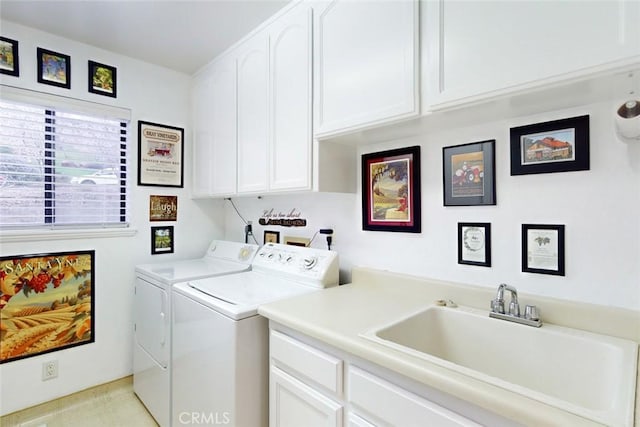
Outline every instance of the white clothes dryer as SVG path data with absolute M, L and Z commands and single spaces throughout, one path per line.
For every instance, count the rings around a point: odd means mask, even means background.
M 172 344 L 172 414 L 174 426 L 197 423 L 222 424 L 238 427 L 259 427 L 268 425 L 268 320 L 257 313 L 258 305 L 338 285 L 338 253 L 327 250 L 269 243 L 259 250 L 252 264 L 252 270 L 234 275 L 197 280 L 176 284 L 172 290 L 174 307 L 172 318 L 174 337 Z
M 251 263 L 258 249 L 257 245 L 225 241 L 213 240 L 203 258 L 160 263 L 145 264 L 136 266 L 136 279 L 134 301 L 134 332 L 133 373 L 134 391 L 161 427 L 171 426 L 171 362 L 171 288 L 175 283 L 187 280 L 232 274 L 246 271 L 251 268 Z

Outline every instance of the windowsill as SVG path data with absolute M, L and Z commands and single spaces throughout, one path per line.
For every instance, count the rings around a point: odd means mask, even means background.
M 137 234 L 137 229 L 133 228 L 97 228 L 95 229 L 68 229 L 64 230 L 52 229 L 22 230 L 14 230 L 0 231 L 0 243 L 10 243 L 21 242 L 42 241 L 64 240 L 77 239 L 109 238 L 120 237 L 131 237 Z

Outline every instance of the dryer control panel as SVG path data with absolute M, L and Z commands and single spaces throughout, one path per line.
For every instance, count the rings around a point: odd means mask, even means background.
M 252 263 L 252 269 L 256 271 L 265 271 L 298 281 L 307 285 L 321 288 L 334 286 L 338 285 L 338 278 L 339 270 L 337 253 L 329 250 L 297 246 L 269 243 L 259 249 Z

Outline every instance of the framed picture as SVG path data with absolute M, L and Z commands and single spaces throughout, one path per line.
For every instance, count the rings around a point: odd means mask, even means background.
M 495 175 L 495 140 L 488 140 L 479 142 L 447 147 L 443 147 L 443 204 L 447 206 L 496 205 L 495 190 L 496 186 Z
M 517 175 L 588 170 L 590 166 L 589 141 L 589 115 L 581 116 L 511 128 L 510 133 L 511 159 L 511 175 Z
M 279 243 L 280 237 L 280 232 L 276 231 L 266 230 L 264 232 L 264 237 L 263 242 L 264 244 L 271 243 Z
M 414 146 L 405 148 L 366 154 L 362 156 L 362 226 L 364 230 L 421 233 L 421 201 L 420 178 L 420 146 Z
M 150 195 L 149 220 L 152 221 L 177 221 L 177 196 L 170 196 Z
M 102 64 L 89 60 L 88 63 L 88 92 L 111 97 L 117 97 L 117 72 L 116 68 L 108 65 Z
M 18 41 L 3 37 L 0 36 L 0 73 L 19 77 L 19 58 Z
M 151 227 L 151 255 L 159 254 L 174 253 L 174 226 L 159 226 L 157 227 Z
M 527 224 L 522 224 L 522 271 L 535 273 L 565 276 L 565 257 L 564 253 L 565 243 L 565 225 Z
M 38 82 L 63 88 L 70 89 L 71 85 L 71 63 L 70 56 L 37 47 Z
M 487 267 L 491 266 L 491 223 L 474 223 L 462 222 L 458 224 L 458 263 Z
M 0 272 L 2 276 L 0 299 L 0 312 L 2 316 L 2 332 L 0 336 L 0 364 L 90 343 L 95 342 L 95 296 L 94 292 L 95 262 L 95 250 L 60 252 L 40 254 L 4 256 L 0 257 Z
M 176 127 L 143 121 L 138 121 L 138 185 L 145 186 L 183 187 L 184 169 L 184 129 Z

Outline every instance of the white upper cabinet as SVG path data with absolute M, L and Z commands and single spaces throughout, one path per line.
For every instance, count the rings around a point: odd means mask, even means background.
M 237 186 L 238 193 L 266 191 L 268 187 L 269 117 L 269 38 L 263 34 L 258 34 L 238 48 L 237 59 L 237 123 L 238 127 L 237 132 L 238 161 L 237 172 L 238 181 Z
M 312 10 L 308 4 L 301 4 L 276 21 L 270 28 L 271 74 L 270 78 L 271 88 L 271 106 L 270 110 L 271 122 L 270 180 L 269 185 L 270 191 L 311 189 L 312 112 L 311 107 L 312 85 L 311 71 L 312 57 L 312 37 L 311 30 Z
M 423 86 L 423 108 L 436 109 L 479 99 L 485 99 L 518 89 L 524 90 L 555 82 L 583 77 L 640 61 L 640 2 L 619 0 L 573 1 L 479 1 L 440 0 L 422 2 Z
M 192 86 L 192 105 L 194 117 L 194 138 L 193 149 L 192 192 L 191 190 L 192 197 L 205 197 L 211 195 L 211 153 L 212 135 L 211 120 L 212 98 L 209 96 L 196 96 L 196 94 L 207 94 L 211 93 L 211 77 L 208 75 L 201 75 L 194 78 Z
M 418 77 L 419 15 L 418 2 L 413 0 L 373 1 L 335 0 L 314 6 L 314 22 L 315 134 L 317 138 L 349 132 L 419 115 Z
M 211 78 L 210 93 L 203 96 L 211 96 L 210 122 L 211 126 L 211 142 L 209 163 L 211 180 L 210 195 L 225 195 L 234 194 L 236 190 L 236 73 L 236 64 L 234 59 L 226 57 L 214 64 L 211 70 Z

